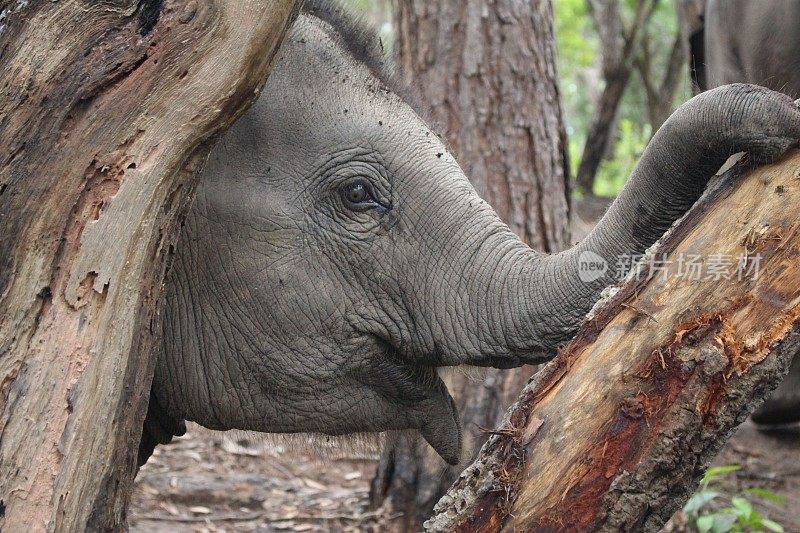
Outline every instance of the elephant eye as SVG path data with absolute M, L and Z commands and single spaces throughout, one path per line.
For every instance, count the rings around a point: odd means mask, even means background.
M 344 185 L 341 190 L 343 199 L 349 208 L 362 209 L 369 206 L 371 204 L 377 204 L 371 192 L 370 186 L 364 180 L 357 180 Z

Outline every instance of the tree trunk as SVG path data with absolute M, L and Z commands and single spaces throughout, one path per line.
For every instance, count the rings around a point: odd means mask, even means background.
M 601 304 L 584 323 L 574 340 L 531 381 L 478 457 L 437 506 L 435 517 L 427 524 L 429 531 L 656 531 L 689 496 L 707 465 L 732 432 L 779 382 L 800 345 L 800 215 L 800 150 L 778 164 L 757 170 L 738 180 L 731 176 L 703 199 L 649 254 L 645 266 Z
M 157 329 L 163 277 L 194 182 L 194 172 L 210 148 L 212 136 L 221 132 L 253 101 L 268 72 L 275 51 L 295 10 L 293 0 L 119 0 L 112 2 L 5 2 L 0 17 L 0 240 L 0 530 L 5 531 L 57 531 L 120 530 L 123 526 L 154 363 L 151 351 Z
M 535 249 L 553 252 L 567 247 L 568 243 L 569 196 L 566 142 L 557 83 L 551 3 L 547 0 L 520 2 L 512 0 L 476 1 L 448 0 L 434 3 L 426 0 L 401 0 L 394 2 L 395 47 L 402 72 L 411 86 L 418 88 L 434 123 L 444 126 L 443 132 L 478 192 L 491 203 L 505 222 Z M 384 451 L 372 489 L 372 501 L 376 506 L 383 504 L 402 515 L 395 524 L 397 530 L 417 531 L 435 503 L 464 467 L 447 467 L 424 442 L 403 440 Z M 455 372 L 446 380 L 462 415 L 465 448 L 472 458 L 486 439 L 485 428 L 495 427 L 534 369 L 529 367 L 512 371 L 488 370 L 477 379 Z
M 667 71 L 665 73 L 660 87 L 658 92 L 659 97 L 654 106 L 648 105 L 651 110 L 649 113 L 649 118 L 651 129 L 653 133 L 659 129 L 674 110 L 675 96 L 679 88 L 681 77 L 681 68 L 685 63 L 686 53 L 680 33 L 677 34 L 675 39 L 668 63 Z
M 576 188 L 583 193 L 592 195 L 596 174 L 603 160 L 610 150 L 616 128 L 617 118 L 621 101 L 628 84 L 634 64 L 634 54 L 636 50 L 637 36 L 650 19 L 658 0 L 637 0 L 635 16 L 628 31 L 624 31 L 618 2 L 614 0 L 598 0 L 589 4 L 593 10 L 601 39 L 603 50 L 602 62 L 603 68 L 604 88 L 587 135 L 576 176 Z M 613 31 L 623 32 L 617 39 L 612 35 Z
M 605 85 L 587 135 L 576 176 L 576 188 L 585 194 L 593 194 L 595 178 L 601 164 L 609 150 L 609 146 L 615 133 L 616 120 L 621 102 L 631 74 L 631 68 L 627 66 L 616 71 L 611 76 L 604 76 Z
M 642 37 L 640 47 L 640 55 L 636 61 L 636 66 L 645 90 L 648 119 L 653 135 L 659 129 L 674 110 L 673 104 L 681 81 L 682 68 L 687 60 L 686 44 L 679 28 L 670 52 L 667 63 L 667 67 L 659 83 L 655 81 L 652 66 L 652 53 L 650 49 L 651 40 L 647 31 Z

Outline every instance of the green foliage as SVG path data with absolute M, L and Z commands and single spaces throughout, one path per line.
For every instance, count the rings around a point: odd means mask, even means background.
M 574 172 L 579 165 L 588 130 L 595 113 L 593 102 L 602 91 L 602 76 L 600 70 L 600 40 L 586 0 L 557 0 L 553 2 L 554 10 L 560 84 L 569 144 L 570 165 Z M 615 196 L 627 180 L 652 133 L 647 114 L 646 93 L 638 72 L 633 72 L 620 107 L 615 146 L 610 156 L 601 166 L 596 177 L 594 193 L 601 196 Z M 677 16 L 673 2 L 661 0 L 654 11 L 646 34 L 652 53 L 652 71 L 659 84 L 665 71 L 674 39 L 677 34 Z M 623 23 L 627 28 L 633 19 L 638 0 L 622 0 L 620 6 Z M 683 78 L 673 107 L 691 97 L 687 68 L 682 71 Z
M 564 108 L 565 124 L 568 137 L 571 168 L 576 169 L 580 159 L 587 131 L 590 125 L 594 110 L 587 86 L 588 81 L 597 77 L 596 70 L 600 60 L 599 53 L 599 38 L 591 20 L 586 0 L 560 0 L 554 3 L 554 17 L 558 56 L 559 82 Z
M 785 503 L 782 497 L 766 489 L 760 488 L 752 488 L 731 496 L 712 488 L 720 478 L 741 470 L 740 464 L 710 468 L 705 474 L 698 490 L 687 502 L 683 508 L 690 529 L 699 533 L 735 533 L 768 531 L 781 533 L 785 530 L 780 524 L 765 517 L 754 508 L 752 498 L 770 501 L 777 503 Z
M 598 177 L 595 182 L 594 193 L 599 196 L 613 197 L 621 190 L 639 159 L 651 136 L 649 123 L 639 124 L 628 118 L 621 118 L 618 123 L 617 139 L 614 149 L 614 153 L 612 158 L 604 160 L 598 172 Z

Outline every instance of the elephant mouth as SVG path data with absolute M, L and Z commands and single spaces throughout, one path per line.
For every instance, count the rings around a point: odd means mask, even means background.
M 418 430 L 422 436 L 446 462 L 453 465 L 458 464 L 461 455 L 462 437 L 459 415 L 456 405 L 445 384 L 440 377 L 436 366 L 411 362 L 386 343 L 383 356 L 374 362 L 372 375 L 381 377 L 373 385 L 381 395 L 392 403 L 401 406 L 408 415 L 410 426 Z

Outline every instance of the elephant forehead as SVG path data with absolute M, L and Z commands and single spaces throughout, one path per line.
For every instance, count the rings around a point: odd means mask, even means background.
M 330 148 L 332 144 L 344 142 L 349 144 L 369 146 L 402 129 L 405 135 L 415 131 L 419 135 L 429 134 L 428 128 L 407 103 L 396 94 L 366 65 L 354 57 L 341 42 L 329 24 L 313 16 L 303 15 L 298 19 L 284 45 L 273 72 L 266 84 L 258 104 L 263 142 L 270 143 L 282 149 L 288 147 L 310 151 Z M 280 135 L 270 134 L 280 127 Z

